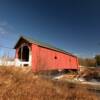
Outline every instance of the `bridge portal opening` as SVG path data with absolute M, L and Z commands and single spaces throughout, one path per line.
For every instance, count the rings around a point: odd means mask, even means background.
M 27 46 L 23 46 L 19 48 L 18 54 L 18 58 L 20 61 L 27 62 L 29 61 L 29 47 Z

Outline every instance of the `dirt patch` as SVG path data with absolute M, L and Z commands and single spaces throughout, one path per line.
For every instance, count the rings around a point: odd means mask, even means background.
M 95 81 L 100 82 L 100 68 L 85 68 L 81 71 L 80 72 L 78 78 L 82 78 L 87 81 Z

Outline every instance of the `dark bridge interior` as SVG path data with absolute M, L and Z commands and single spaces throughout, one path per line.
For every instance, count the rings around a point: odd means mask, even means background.
M 29 50 L 28 46 L 22 46 L 24 47 L 20 47 L 18 52 L 18 56 L 19 60 L 24 61 L 29 61 Z

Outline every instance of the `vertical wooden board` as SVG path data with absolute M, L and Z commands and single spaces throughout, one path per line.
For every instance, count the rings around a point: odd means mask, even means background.
M 77 69 L 77 58 L 76 57 L 72 57 L 71 55 L 71 66 L 70 64 L 71 69 Z
M 69 68 L 69 64 L 70 66 L 69 61 L 69 56 L 67 54 L 59 53 L 58 51 L 57 56 L 58 54 L 58 58 L 57 63 L 59 64 L 57 64 L 60 69 L 65 69 Z
M 51 69 L 68 69 L 73 68 L 76 63 L 74 60 L 75 60 L 74 57 L 68 56 L 70 55 L 65 54 L 52 50 L 46 48 L 40 47 L 40 54 L 41 64 L 39 65 L 43 64 L 41 65 L 45 65 L 41 68 L 39 69 L 48 69 L 46 70 Z
M 32 69 L 33 71 L 37 71 L 39 69 L 37 67 L 38 63 L 37 62 L 39 49 L 37 45 L 33 44 L 32 45 Z
M 16 58 L 18 58 L 18 48 L 16 48 L 15 57 Z
M 40 51 L 40 55 L 41 63 L 44 63 L 45 69 L 52 69 L 55 64 L 54 59 L 54 51 L 50 50 L 46 48 L 42 48 L 41 46 Z
M 77 69 L 77 62 L 76 57 L 75 57 L 62 53 L 49 49 L 42 47 L 39 46 L 39 47 L 35 45 L 33 45 L 34 50 L 33 48 L 32 53 L 32 60 L 33 58 L 32 62 L 33 64 L 32 65 L 37 67 L 33 67 L 34 70 L 47 70 L 58 69 L 56 70 L 61 69 Z
M 57 59 L 56 62 L 57 67 L 60 69 L 64 68 L 65 64 L 66 66 L 65 60 L 66 60 L 63 54 L 62 54 L 58 52 L 56 52 Z

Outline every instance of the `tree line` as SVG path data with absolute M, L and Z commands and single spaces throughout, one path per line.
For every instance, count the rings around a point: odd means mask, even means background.
M 79 63 L 81 66 L 94 67 L 100 66 L 100 55 L 97 55 L 93 58 L 79 58 Z

